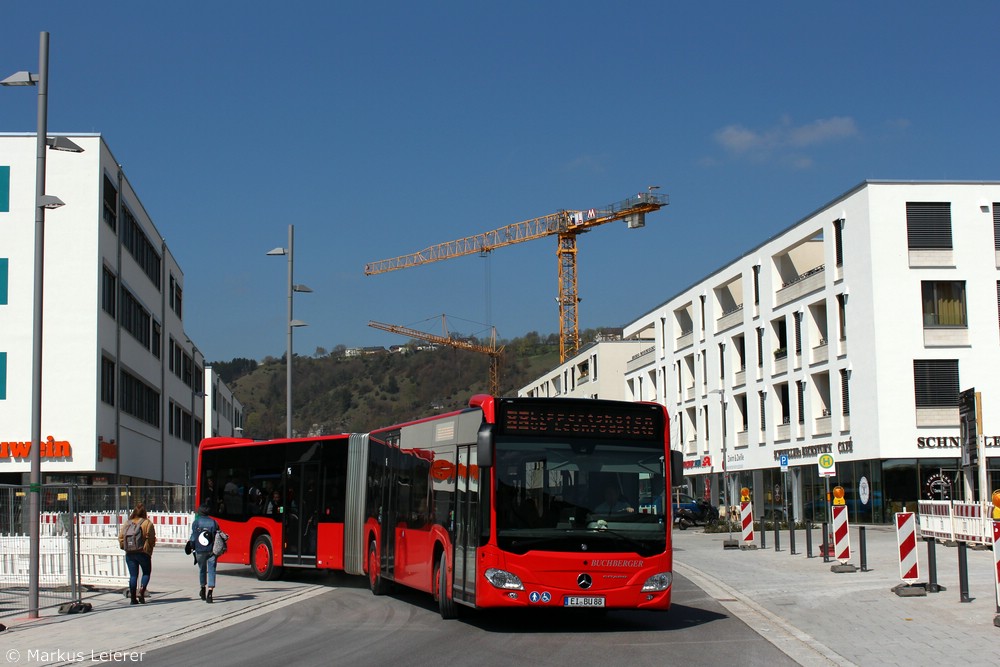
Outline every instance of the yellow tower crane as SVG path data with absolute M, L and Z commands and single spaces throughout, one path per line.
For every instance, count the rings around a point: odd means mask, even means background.
M 560 325 L 560 358 L 563 362 L 580 348 L 578 308 L 576 249 L 577 236 L 597 226 L 623 219 L 630 229 L 644 227 L 645 214 L 656 211 L 669 203 L 667 196 L 655 193 L 659 186 L 651 186 L 648 191 L 604 207 L 577 211 L 563 211 L 508 225 L 492 231 L 429 247 L 419 252 L 369 263 L 365 267 L 365 275 L 374 275 L 475 253 L 486 253 L 498 248 L 552 235 L 558 236 L 558 298 Z
M 460 349 L 486 354 L 490 357 L 489 374 L 489 393 L 493 396 L 500 396 L 500 363 L 504 347 L 496 345 L 496 329 L 492 329 L 491 341 L 489 346 L 481 345 L 470 341 L 452 337 L 447 330 L 446 316 L 442 314 L 442 323 L 445 335 L 440 336 L 397 325 L 369 321 L 369 326 L 378 329 L 418 339 L 436 343 Z

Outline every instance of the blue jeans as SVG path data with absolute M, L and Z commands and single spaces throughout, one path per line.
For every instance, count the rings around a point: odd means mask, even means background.
M 142 570 L 141 588 L 145 589 L 149 582 L 151 571 L 151 556 L 143 552 L 126 553 L 126 564 L 130 575 L 129 584 L 130 591 L 135 591 L 137 586 L 137 582 L 140 566 Z
M 196 552 L 196 558 L 199 569 L 199 582 L 201 586 L 206 586 L 214 589 L 216 581 L 216 562 L 217 558 L 210 552 L 205 552 Z

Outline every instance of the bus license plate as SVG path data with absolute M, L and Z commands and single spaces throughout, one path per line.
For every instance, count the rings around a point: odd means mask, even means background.
M 564 596 L 564 607 L 605 607 L 605 598 L 597 596 Z

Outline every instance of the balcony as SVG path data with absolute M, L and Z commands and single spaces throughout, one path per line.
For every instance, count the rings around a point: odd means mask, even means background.
M 789 303 L 805 295 L 823 288 L 825 284 L 825 265 L 819 265 L 800 275 L 786 283 L 782 287 L 776 294 L 775 307 L 779 307 Z
M 828 361 L 829 357 L 829 347 L 826 339 L 821 339 L 818 345 L 812 348 L 812 358 L 811 363 L 815 364 Z
M 626 364 L 626 373 L 631 372 L 650 364 L 655 361 L 655 345 L 647 348 L 634 355 Z
M 679 337 L 675 339 L 675 351 L 681 350 L 692 345 L 693 343 L 693 331 L 682 332 Z
M 716 332 L 718 333 L 736 326 L 742 323 L 743 319 L 743 305 L 741 304 L 735 308 L 722 314 L 723 315 L 716 320 Z
M 830 435 L 832 431 L 832 420 L 831 415 L 827 414 L 815 419 L 813 427 L 813 435 Z

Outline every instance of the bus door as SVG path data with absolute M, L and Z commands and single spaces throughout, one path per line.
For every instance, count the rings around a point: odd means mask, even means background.
M 475 604 L 476 570 L 476 550 L 478 546 L 480 529 L 479 488 L 478 467 L 476 463 L 476 445 L 464 445 L 458 447 L 458 462 L 456 480 L 456 502 L 455 513 L 453 599 Z
M 321 490 L 320 465 L 316 463 L 307 463 L 295 462 L 285 467 L 285 508 L 283 514 L 284 547 L 283 554 L 283 563 L 290 565 L 314 565 L 316 560 L 317 522 L 322 501 Z
M 383 473 L 381 512 L 381 574 L 389 579 L 395 579 L 396 534 L 399 492 L 400 474 L 400 464 L 399 433 L 386 438 L 385 452 L 386 464 Z

